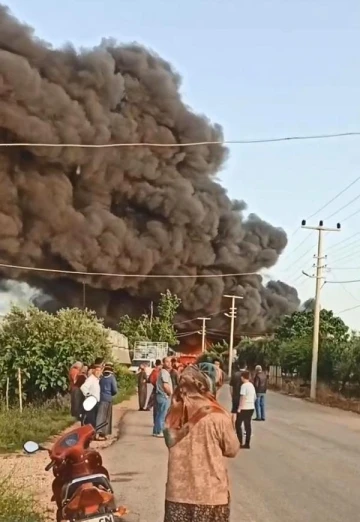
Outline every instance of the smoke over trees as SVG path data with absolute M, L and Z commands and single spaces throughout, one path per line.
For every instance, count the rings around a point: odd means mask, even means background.
M 0 262 L 27 266 L 79 271 L 130 274 L 153 274 L 203 275 L 252 272 L 273 266 L 287 243 L 286 234 L 254 215 L 244 218 L 245 202 L 231 200 L 215 178 L 227 159 L 227 148 L 219 145 L 203 145 L 194 147 L 129 147 L 100 149 L 39 147 L 0 148 Z M 98 47 L 78 52 L 70 44 L 59 50 L 36 38 L 31 29 L 14 19 L 5 7 L 0 8 L 0 141 L 4 143 L 99 144 L 148 142 L 171 144 L 222 140 L 222 129 L 191 111 L 182 101 L 179 92 L 181 80 L 169 63 L 139 45 L 118 45 L 114 40 L 103 40 Z M 155 300 L 168 289 L 182 298 L 182 317 L 193 317 L 200 313 L 216 312 L 224 308 L 223 293 L 245 295 L 238 313 L 238 328 L 249 331 L 263 331 L 275 323 L 280 315 L 294 311 L 299 304 L 296 290 L 280 282 L 271 282 L 264 287 L 260 276 L 155 279 L 94 276 L 62 276 L 58 274 L 3 270 L 3 278 L 25 281 L 53 297 L 60 304 L 81 306 L 83 295 L 82 282 L 86 282 L 86 303 L 111 322 L 122 313 L 141 313 L 151 300 Z M 218 324 L 225 320 L 220 314 Z

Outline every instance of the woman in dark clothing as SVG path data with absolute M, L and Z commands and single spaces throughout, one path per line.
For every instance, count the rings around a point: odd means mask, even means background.
M 138 392 L 139 407 L 139 411 L 144 411 L 146 406 L 147 396 L 147 387 L 148 379 L 144 364 L 140 366 L 139 372 L 137 376 Z
M 110 364 L 106 364 L 100 382 L 100 402 L 98 408 L 96 420 L 96 425 L 98 426 L 107 421 L 107 424 L 101 429 L 98 434 L 99 439 L 105 440 L 108 435 L 111 435 L 112 431 L 112 406 L 113 398 L 118 392 L 118 390 L 116 378 L 113 372 L 113 366 Z
M 75 419 L 79 420 L 81 419 L 82 411 L 83 396 L 80 388 L 85 380 L 82 372 L 83 368 L 82 362 L 78 361 L 71 366 L 69 373 L 70 388 L 71 398 L 71 414 Z

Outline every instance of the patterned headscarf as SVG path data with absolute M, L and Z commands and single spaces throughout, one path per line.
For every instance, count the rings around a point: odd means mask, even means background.
M 213 412 L 220 412 L 225 413 L 224 408 L 216 401 L 213 391 L 213 378 L 199 368 L 200 366 L 190 365 L 184 369 L 179 378 L 179 384 L 175 390 L 172 399 L 172 403 L 166 418 L 164 434 L 167 446 L 171 447 L 181 440 L 189 433 L 190 429 L 194 426 L 206 415 Z M 212 375 L 211 368 L 202 366 L 203 369 L 210 371 L 210 375 Z

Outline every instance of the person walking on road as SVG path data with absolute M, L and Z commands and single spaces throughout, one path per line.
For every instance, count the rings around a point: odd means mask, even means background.
M 263 372 L 261 365 L 257 365 L 255 369 L 254 385 L 256 393 L 255 409 L 256 413 L 256 421 L 265 421 L 265 396 L 266 396 L 268 380 L 265 372 Z
M 250 372 L 246 370 L 242 372 L 241 377 L 242 383 L 240 393 L 240 399 L 236 421 L 236 431 L 241 447 L 245 449 L 250 449 L 250 443 L 252 431 L 251 422 L 255 407 L 256 393 L 254 386 L 250 381 Z M 243 422 L 245 429 L 245 444 L 243 444 L 243 437 L 242 426 Z
M 140 364 L 139 371 L 137 375 L 138 401 L 139 403 L 139 411 L 145 411 L 147 396 L 147 387 L 148 379 L 145 366 L 144 364 Z
M 229 483 L 226 464 L 224 457 L 232 458 L 236 456 L 239 450 L 239 443 L 233 428 L 230 415 L 215 399 L 212 386 L 209 377 L 196 366 L 190 365 L 181 373 L 178 386 L 174 393 L 170 409 L 166 418 L 164 434 L 166 444 L 169 450 L 164 522 L 230 522 L 230 500 Z
M 156 385 L 156 407 L 155 422 L 153 431 L 153 435 L 157 437 L 163 437 L 165 418 L 170 406 L 170 401 L 173 390 L 172 380 L 170 375 L 171 367 L 171 358 L 166 356 L 163 360 L 162 368 L 159 374 Z

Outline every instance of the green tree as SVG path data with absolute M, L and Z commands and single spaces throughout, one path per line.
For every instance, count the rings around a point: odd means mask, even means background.
M 286 342 L 295 338 L 306 338 L 312 335 L 314 322 L 312 312 L 304 310 L 284 317 L 280 325 L 277 329 L 275 333 L 276 338 L 281 342 Z M 331 310 L 322 309 L 320 313 L 320 339 L 332 339 L 341 342 L 347 340 L 349 336 L 349 329 L 341 318 L 335 316 Z
M 9 378 L 11 399 L 14 399 L 18 389 L 17 370 L 21 370 L 24 398 L 30 401 L 44 400 L 68 392 L 68 374 L 69 368 L 77 359 L 91 365 L 96 356 L 105 356 L 109 351 L 108 333 L 93 311 L 74 309 L 64 309 L 53 315 L 33 307 L 23 310 L 14 306 L 11 311 L 3 320 L 0 330 L 0 387 L 4 389 L 6 379 Z
M 312 343 L 311 336 L 303 337 L 296 337 L 288 341 L 285 341 L 280 344 L 279 351 L 279 362 L 284 372 L 290 374 L 295 374 L 306 380 L 308 380 L 310 376 L 311 370 Z
M 241 341 L 237 347 L 238 359 L 238 364 L 241 366 L 246 366 L 250 369 L 254 369 L 258 364 L 265 368 L 266 368 L 272 365 L 278 364 L 279 354 L 278 356 L 279 348 L 279 344 L 276 339 L 268 338 L 258 339 L 254 340 L 250 338 L 246 338 Z
M 174 318 L 181 301 L 177 296 L 173 294 L 168 290 L 166 293 L 162 294 L 159 302 L 157 306 L 156 315 L 143 314 L 140 318 L 132 318 L 126 315 L 121 318 L 119 325 L 119 331 L 128 338 L 130 349 L 134 347 L 136 341 L 166 342 L 171 346 L 175 346 L 179 343 L 176 335 L 176 331 L 173 324 Z

